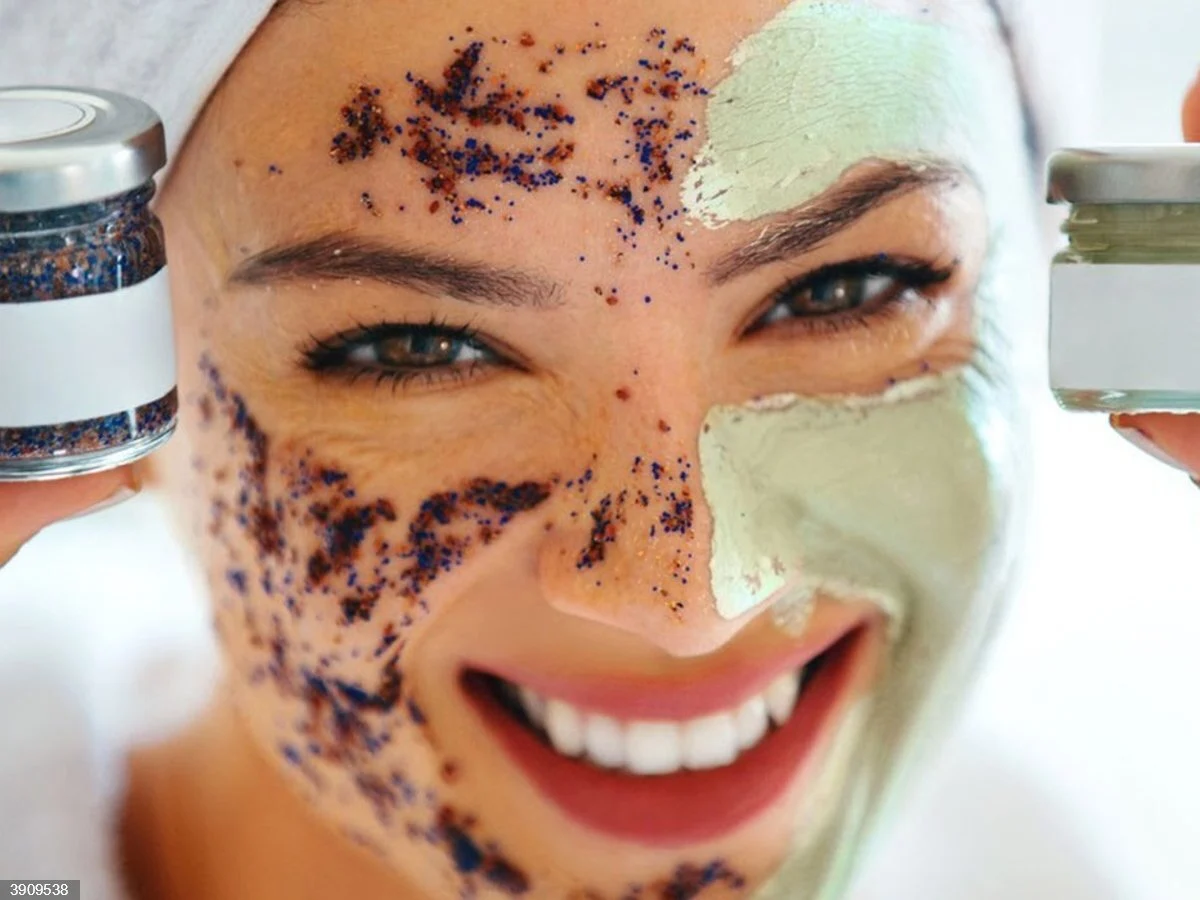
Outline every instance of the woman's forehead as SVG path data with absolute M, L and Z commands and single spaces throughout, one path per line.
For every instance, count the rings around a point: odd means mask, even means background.
M 452 0 L 436 4 L 389 2 L 385 0 L 292 0 L 270 19 L 242 55 L 221 92 L 224 103 L 257 111 L 280 110 L 297 127 L 327 119 L 327 101 L 343 102 L 348 85 L 364 80 L 399 88 L 413 72 L 434 76 L 446 67 L 448 57 L 479 40 L 494 74 L 509 73 L 525 90 L 575 95 L 581 75 L 601 74 L 645 57 L 647 35 L 659 30 L 677 40 L 685 38 L 695 47 L 698 72 L 711 85 L 727 75 L 735 48 L 786 9 L 833 10 L 846 7 L 863 11 L 862 26 L 869 29 L 900 16 L 953 29 L 965 40 L 976 40 L 1004 55 L 998 26 L 987 0 L 738 0 L 732 3 L 697 4 L 684 0 L 594 2 L 565 5 L 542 0 L 480 4 L 471 0 Z M 902 69 L 906 60 L 893 58 L 878 63 Z
M 529 4 L 397 4 L 368 0 L 292 4 L 268 23 L 231 72 L 197 133 L 210 148 L 207 175 L 233 167 L 238 185 L 219 215 L 224 229 L 244 221 L 267 245 L 317 231 L 398 229 L 452 237 L 454 228 L 473 225 L 503 243 L 503 223 L 524 221 L 523 236 L 554 237 L 554 222 L 586 210 L 593 227 L 607 230 L 616 252 L 644 248 L 651 231 L 656 254 L 678 255 L 689 213 L 715 192 L 735 199 L 742 183 L 717 184 L 730 176 L 728 161 L 703 175 L 705 140 L 724 127 L 755 141 L 786 132 L 797 140 L 778 146 L 774 164 L 845 169 L 897 139 L 907 155 L 958 112 L 932 102 L 953 75 L 932 58 L 940 47 L 971 43 L 967 64 L 1009 70 L 985 3 L 841 2 L 752 2 L 702 6 L 680 2 L 573 5 L 569 13 L 539 16 Z M 933 36 L 920 53 L 886 53 L 906 27 Z M 730 78 L 750 46 L 756 48 L 757 82 Z M 773 176 L 751 152 L 733 176 Z M 792 200 L 804 201 L 828 184 L 794 188 Z M 880 86 L 903 84 L 904 90 L 880 96 Z

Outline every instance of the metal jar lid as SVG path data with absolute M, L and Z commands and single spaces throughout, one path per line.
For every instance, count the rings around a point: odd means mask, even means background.
M 56 208 L 85 203 L 128 192 L 150 180 L 167 162 L 163 126 L 154 110 L 139 100 L 113 92 L 56 87 L 0 87 L 0 212 L 24 212 Z
M 1156 145 L 1082 149 L 1065 149 L 1052 154 L 1048 166 L 1048 200 L 1052 203 L 1093 204 L 1123 204 L 1156 203 L 1200 204 L 1200 145 Z

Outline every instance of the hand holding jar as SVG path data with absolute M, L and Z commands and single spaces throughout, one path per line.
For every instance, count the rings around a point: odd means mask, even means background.
M 1123 436 L 1158 460 L 1190 474 L 1194 481 L 1200 472 L 1200 415 L 1162 412 L 1115 412 L 1111 417 L 1112 426 Z M 1190 142 L 1200 142 L 1200 78 L 1193 85 L 1184 103 L 1183 114 L 1184 138 Z
M 153 175 L 166 163 L 163 129 L 156 112 L 138 100 L 108 92 L 33 87 L 0 89 L 0 566 L 31 536 L 51 522 L 120 501 L 136 492 L 137 480 L 129 466 L 163 444 L 174 430 L 176 407 L 174 349 L 163 230 L 150 205 L 155 189 Z

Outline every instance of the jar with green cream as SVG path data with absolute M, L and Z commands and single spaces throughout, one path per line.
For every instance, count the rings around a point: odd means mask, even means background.
M 1048 201 L 1071 205 L 1063 229 L 1069 244 L 1054 260 L 1051 285 L 1050 374 L 1052 390 L 1060 405 L 1071 410 L 1117 412 L 1154 411 L 1200 411 L 1200 149 L 1200 145 L 1062 150 L 1049 162 Z

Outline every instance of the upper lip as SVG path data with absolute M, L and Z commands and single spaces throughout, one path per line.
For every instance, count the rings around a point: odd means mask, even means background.
M 767 659 L 746 654 L 727 654 L 724 659 L 669 676 L 637 674 L 628 671 L 583 673 L 551 672 L 517 662 L 467 663 L 463 670 L 481 672 L 529 688 L 544 697 L 562 700 L 582 710 L 624 721 L 639 720 L 684 721 L 732 709 L 765 689 L 779 675 L 807 664 L 857 628 L 866 624 L 867 614 L 859 613 L 833 628 L 784 648 Z

